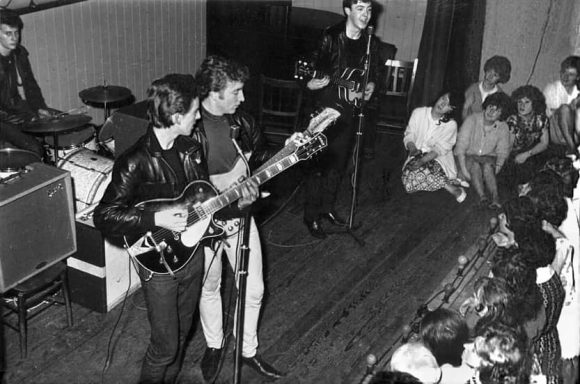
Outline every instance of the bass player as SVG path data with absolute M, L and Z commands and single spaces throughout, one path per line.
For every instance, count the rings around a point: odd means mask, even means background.
M 106 236 L 112 237 L 146 233 L 162 227 L 175 237 L 184 232 L 188 224 L 188 210 L 183 205 L 169 206 L 156 212 L 137 208 L 138 204 L 146 200 L 178 197 L 189 183 L 208 179 L 207 164 L 200 144 L 190 138 L 195 123 L 200 117 L 197 89 L 192 75 L 170 74 L 154 81 L 148 91 L 148 109 L 149 127 L 147 133 L 115 161 L 111 181 L 94 213 L 94 224 Z M 181 369 L 186 338 L 191 328 L 200 290 L 201 280 L 200 269 L 193 266 L 203 260 L 202 247 L 194 246 L 190 255 L 175 255 L 190 260 L 175 272 L 140 274 L 151 330 L 150 342 L 142 364 L 140 383 L 174 383 Z M 238 208 L 243 208 L 251 204 L 258 197 L 258 187 L 250 182 L 241 189 L 241 199 L 237 201 Z
M 317 50 L 312 55 L 314 70 L 327 74 L 321 78 L 312 78 L 306 85 L 308 89 L 315 92 L 315 98 L 318 106 L 340 106 L 342 115 L 334 127 L 326 133 L 329 143 L 327 150 L 318 159 L 318 163 L 313 166 L 305 184 L 307 198 L 304 207 L 304 221 L 312 236 L 323 239 L 327 236 L 319 220 L 324 219 L 335 225 L 343 226 L 347 223 L 334 212 L 334 204 L 341 179 L 345 171 L 347 161 L 353 146 L 356 129 L 356 117 L 358 111 L 348 97 L 339 97 L 345 92 L 333 85 L 331 79 L 336 79 L 346 73 L 352 73 L 355 67 L 362 72 L 369 40 L 370 38 L 370 48 L 369 79 L 363 96 L 366 100 L 370 99 L 375 89 L 375 82 L 378 66 L 378 42 L 376 38 L 368 34 L 366 30 L 372 16 L 372 0 L 343 0 L 343 9 L 346 16 L 344 21 L 325 30 Z

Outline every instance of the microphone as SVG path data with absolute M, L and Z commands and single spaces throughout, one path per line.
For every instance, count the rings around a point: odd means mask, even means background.
M 230 133 L 230 139 L 235 140 L 237 140 L 239 136 L 240 127 L 237 125 L 231 125 L 229 135 Z
M 367 28 L 368 39 L 367 46 L 366 56 L 370 55 L 370 47 L 372 35 L 374 34 L 374 26 L 370 25 Z

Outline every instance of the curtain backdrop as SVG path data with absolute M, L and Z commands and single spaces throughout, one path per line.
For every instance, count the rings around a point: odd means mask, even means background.
M 414 107 L 431 104 L 440 92 L 445 88 L 454 88 L 464 91 L 470 83 L 478 81 L 481 56 L 481 51 L 485 18 L 486 1 L 458 0 L 428 0 L 423 31 L 418 56 L 418 67 L 412 96 L 410 113 Z

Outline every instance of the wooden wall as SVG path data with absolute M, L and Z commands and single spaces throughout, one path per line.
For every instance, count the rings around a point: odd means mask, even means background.
M 81 90 L 103 84 L 124 86 L 131 89 L 137 100 L 143 99 L 147 88 L 153 79 L 171 72 L 193 73 L 206 55 L 206 0 L 89 0 L 84 2 L 23 15 L 24 26 L 22 43 L 30 52 L 31 63 L 48 105 L 61 110 L 69 110 L 83 105 L 78 95 Z M 102 122 L 102 109 L 89 110 L 98 125 Z
M 397 54 L 397 59 L 406 60 L 411 60 L 417 57 L 424 22 L 427 0 L 376 0 L 380 13 L 378 16 L 376 27 L 376 34 L 382 41 L 391 43 L 396 45 L 398 49 Z M 293 6 L 325 10 L 343 14 L 342 4 L 342 0 L 292 0 Z

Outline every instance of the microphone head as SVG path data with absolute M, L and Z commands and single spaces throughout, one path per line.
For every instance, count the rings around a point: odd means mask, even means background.
M 237 125 L 231 125 L 230 128 L 230 139 L 235 139 L 236 141 L 239 135 L 240 127 Z
M 369 35 L 373 35 L 374 33 L 374 26 L 370 25 L 367 28 L 367 34 Z

